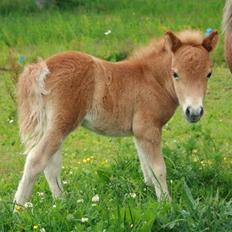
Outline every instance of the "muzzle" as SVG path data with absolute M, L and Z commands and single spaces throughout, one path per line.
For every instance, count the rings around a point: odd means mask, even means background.
M 194 123 L 200 120 L 200 119 L 203 115 L 204 114 L 204 110 L 202 106 L 201 106 L 197 108 L 196 109 L 190 106 L 188 106 L 185 111 L 185 115 L 188 121 L 192 123 Z

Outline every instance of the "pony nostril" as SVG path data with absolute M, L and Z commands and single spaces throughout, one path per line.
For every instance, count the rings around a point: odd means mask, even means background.
M 194 108 L 190 106 L 188 106 L 185 111 L 185 113 L 187 120 L 191 122 L 191 123 L 199 121 L 204 112 L 204 110 L 202 106 L 195 108 Z
M 204 111 L 203 107 L 200 107 L 200 112 L 199 113 L 201 117 L 204 113 Z
M 185 112 L 187 117 L 190 117 L 191 112 L 190 111 L 190 107 L 187 107 L 186 112 Z

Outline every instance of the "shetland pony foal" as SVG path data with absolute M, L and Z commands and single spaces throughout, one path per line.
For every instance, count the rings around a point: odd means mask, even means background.
M 61 155 L 60 150 L 63 141 L 70 132 L 81 125 L 98 133 L 111 136 L 124 136 L 133 135 L 145 180 L 146 183 L 155 187 L 157 198 L 169 197 L 166 181 L 166 170 L 164 160 L 161 154 L 161 131 L 164 124 L 171 118 L 180 103 L 187 118 L 190 122 L 197 122 L 203 114 L 203 99 L 206 91 L 207 81 L 211 74 L 212 70 L 209 54 L 215 47 L 218 39 L 217 32 L 213 32 L 204 39 L 199 32 L 186 31 L 181 33 L 177 36 L 171 32 L 167 32 L 164 38 L 152 42 L 148 48 L 142 50 L 129 59 L 118 63 L 112 63 L 78 52 L 67 52 L 56 55 L 38 63 L 27 66 L 20 77 L 18 85 L 18 98 L 19 118 L 22 140 L 26 147 L 28 154 L 24 169 L 24 173 L 15 196 L 16 203 L 22 205 L 30 198 L 35 180 L 37 175 L 44 171 L 47 180 L 54 197 L 60 196 L 62 189 L 60 178 Z

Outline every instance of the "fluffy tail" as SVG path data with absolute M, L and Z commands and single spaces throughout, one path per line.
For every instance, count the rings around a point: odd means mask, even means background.
M 47 119 L 45 106 L 44 95 L 49 94 L 45 87 L 45 81 L 49 73 L 47 65 L 45 61 L 40 61 L 39 63 L 26 66 L 22 74 L 20 75 L 17 87 L 18 104 L 19 122 L 20 132 L 22 143 L 24 143 L 26 148 L 26 153 L 28 153 L 39 141 L 43 134 L 47 124 Z
M 232 0 L 227 0 L 226 5 L 225 3 L 223 18 L 222 27 L 225 34 L 224 53 L 226 61 L 229 67 L 231 72 L 232 72 Z

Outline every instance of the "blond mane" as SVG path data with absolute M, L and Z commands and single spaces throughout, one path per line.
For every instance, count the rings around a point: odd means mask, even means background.
M 148 46 L 135 51 L 129 59 L 149 58 L 150 57 L 158 54 L 166 50 L 165 47 L 164 41 L 164 37 L 156 39 L 154 39 L 152 40 Z M 183 44 L 194 46 L 198 46 L 202 44 L 204 37 L 200 31 L 197 31 L 187 30 L 185 31 L 184 31 L 177 33 L 176 34 Z

